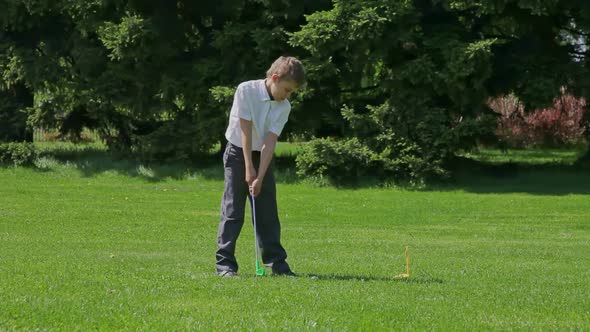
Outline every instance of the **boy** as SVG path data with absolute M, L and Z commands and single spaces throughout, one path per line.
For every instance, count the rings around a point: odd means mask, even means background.
M 295 276 L 286 261 L 287 255 L 280 242 L 280 226 L 277 209 L 275 181 L 270 164 L 278 138 L 288 118 L 291 106 L 288 100 L 292 92 L 306 84 L 304 70 L 300 61 L 292 57 L 279 57 L 266 73 L 266 79 L 254 80 L 241 83 L 236 90 L 227 129 L 225 135 L 228 142 L 223 156 L 225 180 L 221 209 L 221 217 L 218 235 L 218 249 L 216 253 L 216 270 L 218 275 L 225 277 L 237 277 L 238 266 L 234 253 L 237 240 L 244 222 L 244 218 L 246 199 L 250 196 L 255 197 L 258 241 L 262 251 L 262 258 L 264 265 L 271 266 L 273 274 Z

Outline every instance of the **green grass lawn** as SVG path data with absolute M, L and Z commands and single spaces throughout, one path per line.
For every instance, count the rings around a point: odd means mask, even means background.
M 237 250 L 241 278 L 228 280 L 216 277 L 213 268 L 222 184 L 221 167 L 142 166 L 131 162 L 106 160 L 100 149 L 79 149 L 82 157 L 68 161 L 42 157 L 37 168 L 0 167 L 0 330 L 295 330 L 588 330 L 590 326 L 590 174 L 573 170 L 528 169 L 508 174 L 468 174 L 448 183 L 419 189 L 366 187 L 347 189 L 321 187 L 301 181 L 288 181 L 278 173 L 279 211 L 290 264 L 301 277 L 255 277 L 252 227 L 248 224 L 244 227 Z M 404 282 L 393 278 L 405 270 L 404 245 L 410 246 L 412 277 Z
M 466 153 L 465 156 L 471 158 L 481 161 L 493 164 L 512 163 L 522 163 L 530 165 L 549 164 L 555 164 L 570 165 L 575 162 L 583 151 L 583 149 L 542 149 L 520 150 L 508 150 L 504 151 L 496 149 L 481 149 L 474 153 Z

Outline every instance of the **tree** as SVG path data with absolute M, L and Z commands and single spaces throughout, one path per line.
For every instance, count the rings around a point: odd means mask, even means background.
M 432 175 L 445 174 L 445 162 L 453 158 L 458 150 L 473 148 L 480 140 L 492 138 L 496 120 L 484 102 L 491 96 L 514 93 L 530 108 L 546 106 L 558 95 L 561 87 L 584 94 L 588 87 L 587 49 L 579 50 L 580 37 L 586 34 L 588 6 L 585 2 L 557 1 L 532 2 L 524 0 L 436 1 L 419 0 L 409 1 L 369 0 L 343 1 L 335 0 L 333 9 L 307 16 L 308 23 L 290 39 L 292 44 L 306 49 L 309 53 L 312 73 L 310 99 L 327 98 L 335 111 L 341 106 L 341 111 L 349 126 L 346 137 L 356 139 L 373 153 L 364 169 L 371 174 L 381 170 L 387 175 L 416 180 Z
M 12 75 L 8 64 L 17 62 L 19 75 L 14 80 L 25 85 L 35 97 L 35 103 L 27 105 L 30 112 L 29 121 L 35 125 L 59 128 L 63 135 L 76 136 L 84 126 L 97 129 L 113 148 L 134 151 L 148 159 L 187 158 L 210 150 L 222 137 L 230 104 L 226 101 L 239 81 L 261 77 L 271 62 L 280 55 L 294 51 L 288 45 L 286 32 L 295 30 L 304 22 L 303 14 L 329 4 L 329 1 L 268 1 L 236 0 L 219 3 L 186 1 L 85 1 L 77 0 L 44 2 L 38 1 L 13 0 L 4 2 L 1 19 L 7 50 L 11 50 L 10 59 L 1 67 L 5 77 Z M 25 39 L 27 44 L 19 45 Z
M 474 147 L 479 141 L 492 139 L 495 122 L 494 114 L 485 104 L 489 97 L 514 93 L 528 109 L 543 108 L 553 101 L 563 86 L 576 97 L 590 97 L 589 54 L 590 4 L 584 1 L 478 0 L 365 0 L 303 1 L 237 0 L 214 2 L 147 0 L 52 0 L 0 0 L 0 87 L 2 130 L 18 140 L 27 135 L 26 124 L 59 128 L 63 135 L 76 137 L 84 126 L 98 130 L 112 148 L 135 152 L 147 159 L 193 158 L 211 149 L 222 137 L 234 87 L 241 81 L 261 77 L 270 63 L 280 55 L 291 54 L 302 58 L 307 68 L 309 86 L 296 96 L 287 136 L 343 137 L 349 147 L 361 149 L 363 171 L 414 179 L 446 174 L 445 164 L 457 151 Z
M 50 12 L 49 5 L 41 3 L 28 3 L 36 10 L 27 10 L 25 4 L 17 1 L 0 1 L 0 46 L 0 128 L 0 140 L 13 141 L 19 141 L 23 140 L 32 141 L 32 133 L 27 124 L 27 109 L 33 106 L 33 97 L 36 80 L 36 75 L 43 75 L 45 61 L 35 61 L 41 36 L 51 34 L 50 28 L 53 17 Z

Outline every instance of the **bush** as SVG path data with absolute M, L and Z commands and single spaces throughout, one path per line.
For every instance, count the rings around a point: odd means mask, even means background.
M 144 161 L 177 161 L 198 160 L 203 156 L 208 154 L 218 141 L 215 133 L 224 133 L 220 128 L 224 123 L 216 118 L 204 119 L 200 119 L 194 114 L 181 113 L 176 119 L 161 123 L 158 127 L 147 134 L 142 135 L 134 134 L 130 137 L 132 138 L 131 153 Z
M 468 150 L 477 144 L 478 139 L 493 135 L 496 117 L 485 115 L 463 117 L 451 123 L 445 111 L 433 107 L 423 107 L 421 117 L 412 116 L 409 108 L 395 107 L 387 101 L 380 105 L 355 108 L 344 105 L 342 115 L 349 125 L 349 133 L 355 137 L 339 140 L 316 139 L 306 146 L 297 160 L 298 175 L 326 176 L 335 182 L 354 181 L 356 177 L 370 176 L 388 180 L 413 184 L 420 184 L 429 179 L 446 177 L 448 173 L 444 165 L 454 156 L 454 152 L 460 150 Z
M 31 165 L 37 156 L 37 151 L 32 143 L 0 143 L 0 164 L 12 163 L 17 166 L 26 165 Z
M 576 144 L 583 140 L 585 131 L 582 121 L 584 117 L 586 103 L 584 99 L 578 99 L 562 90 L 562 95 L 555 100 L 552 107 L 526 112 L 521 102 L 514 96 L 504 96 L 491 99 L 488 104 L 492 110 L 500 115 L 498 121 L 496 133 L 501 140 L 507 143 L 510 147 L 521 148 L 538 146 L 545 147 L 552 147 Z
M 325 138 L 313 140 L 304 146 L 301 152 L 297 157 L 296 161 L 297 165 L 297 173 L 302 176 L 323 177 L 327 177 L 331 180 L 337 183 L 351 183 L 356 181 L 360 177 L 368 175 L 372 173 L 374 156 L 372 152 L 366 147 L 361 144 L 358 139 L 354 138 L 343 140 L 337 140 Z
M 422 154 L 419 147 L 398 136 L 391 134 L 381 136 L 380 140 L 385 141 L 386 147 L 376 152 L 374 148 L 367 146 L 356 137 L 352 138 L 335 140 L 329 138 L 315 139 L 306 144 L 296 159 L 298 175 L 325 178 L 336 184 L 355 184 L 361 178 L 393 179 L 397 181 L 406 181 L 413 184 L 422 183 L 427 174 L 437 174 L 442 177 L 446 174 L 439 162 L 430 159 Z

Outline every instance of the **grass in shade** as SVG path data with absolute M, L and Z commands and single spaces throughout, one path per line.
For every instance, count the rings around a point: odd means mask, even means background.
M 523 164 L 532 159 L 530 167 L 461 169 L 449 182 L 417 189 L 398 187 L 361 186 L 353 188 L 322 187 L 293 177 L 288 170 L 278 172 L 278 199 L 284 245 L 288 251 L 290 264 L 300 277 L 255 277 L 252 225 L 245 223 L 237 249 L 240 279 L 223 279 L 214 275 L 216 236 L 223 182 L 220 165 L 147 165 L 109 158 L 102 147 L 65 145 L 45 145 L 45 152 L 32 168 L 0 167 L 0 330 L 296 330 L 584 330 L 590 328 L 590 188 L 590 173 L 563 165 L 559 168 L 539 163 L 527 152 L 512 152 Z M 397 281 L 394 276 L 405 271 L 404 245 L 410 246 L 411 278 Z M 542 154 L 538 158 L 554 160 L 570 159 L 569 154 L 547 156 Z M 475 159 L 495 154 L 486 152 Z

